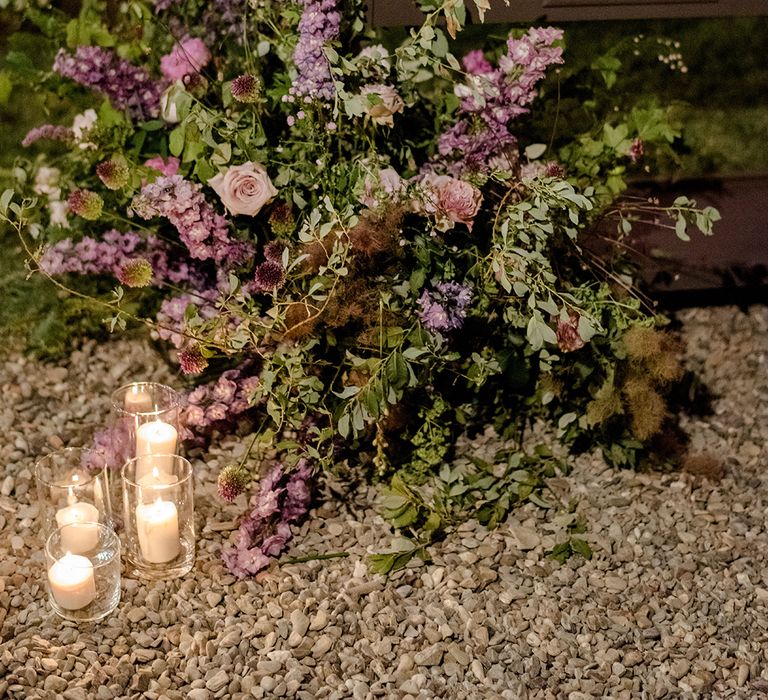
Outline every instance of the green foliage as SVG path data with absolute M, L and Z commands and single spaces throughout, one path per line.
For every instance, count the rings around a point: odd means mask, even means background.
M 428 558 L 427 547 L 450 532 L 457 524 L 471 518 L 477 519 L 484 526 L 494 528 L 505 521 L 511 509 L 521 503 L 529 501 L 541 507 L 550 508 L 551 504 L 544 496 L 547 478 L 568 474 L 567 463 L 553 456 L 548 447 L 540 444 L 531 455 L 506 449 L 498 452 L 492 463 L 470 456 L 451 465 L 444 463 L 437 474 L 427 483 L 418 486 L 406 483 L 401 475 L 396 475 L 383 493 L 381 504 L 382 515 L 399 531 L 400 536 L 393 545 L 393 552 L 373 556 L 372 563 L 376 572 L 387 573 L 406 567 L 413 557 Z
M 196 297 L 172 331 L 193 341 L 204 358 L 228 364 L 258 356 L 260 375 L 252 397 L 277 452 L 290 463 L 303 455 L 329 470 L 345 459 L 376 467 L 377 477 L 390 481 L 381 508 L 402 536 L 392 551 L 373 557 L 374 568 L 386 573 L 428 556 L 428 546 L 468 517 L 495 528 L 523 501 L 547 507 L 546 480 L 567 470 L 548 450 L 502 452 L 490 464 L 473 457 L 451 461 L 460 429 L 491 421 L 506 436 L 521 440 L 531 421 L 545 417 L 564 443 L 575 449 L 599 442 L 615 462 L 634 466 L 667 414 L 662 394 L 677 375 L 674 361 L 636 354 L 630 328 L 659 325 L 634 284 L 638 273 L 623 251 L 634 222 L 653 218 L 686 240 L 694 228 L 709 236 L 718 213 L 681 197 L 669 208 L 622 198 L 644 148 L 647 166 L 674 161 L 682 133 L 678 112 L 651 96 L 621 92 L 622 79 L 634 61 L 619 49 L 563 71 L 542 85 L 540 100 L 508 124 L 515 143 L 491 169 L 456 173 L 441 159 L 439 135 L 456 123 L 463 96 L 476 87 L 452 52 L 451 42 L 468 18 L 462 0 L 422 0 L 426 20 L 388 50 L 364 26 L 361 2 L 347 4 L 339 38 L 323 47 L 335 93 L 334 100 L 293 101 L 297 70 L 293 62 L 300 8 L 268 0 L 250 9 L 241 41 L 223 40 L 200 76 L 167 89 L 162 117 L 135 121 L 102 97 L 50 73 L 21 38 L 5 63 L 14 91 L 24 81 L 65 100 L 74 112 L 93 108 L 96 122 L 70 149 L 19 162 L 13 171 L 14 189 L 0 198 L 0 216 L 14 228 L 35 271 L 48 244 L 128 227 L 167 241 L 176 263 L 201 265 L 186 255 L 190 246 L 165 216 L 146 221 L 134 215 L 134 196 L 157 175 L 143 163 L 156 155 L 178 157 L 181 176 L 196 186 L 217 213 L 232 208 L 210 185 L 244 162 L 264 164 L 278 197 L 255 212 L 228 215 L 229 236 L 254 246 L 254 258 L 228 267 L 205 260 L 202 277 L 217 281 L 209 290 L 116 286 L 102 278 L 53 280 L 78 300 L 47 322 L 52 336 L 84 309 L 97 309 L 112 331 L 140 321 L 151 326 L 160 301 L 184 292 L 213 292 L 216 302 Z M 165 22 L 145 3 L 131 2 L 106 19 L 99 3 L 84 3 L 78 18 L 34 11 L 29 16 L 47 37 L 42 54 L 65 45 L 102 45 L 158 76 L 158 59 L 174 47 Z M 57 223 L 50 206 L 76 189 L 92 192 L 104 206 Z M 173 5 L 191 36 L 209 36 L 206 2 Z M 269 243 L 278 243 L 279 284 L 255 286 Z M 233 78 L 247 72 L 264 86 L 247 104 L 232 98 Z M 584 542 L 572 536 L 557 553 L 590 552 Z M 41 166 L 56 168 L 56 186 L 40 187 Z M 444 287 L 463 290 L 441 300 L 429 315 L 430 298 Z M 364 91 L 374 84 L 392 85 L 393 96 Z M 499 40 L 487 55 L 497 61 L 506 44 Z M 387 190 L 382 173 L 394 173 L 398 182 Z M 527 69 L 521 64 L 504 78 L 511 80 Z M 374 51 L 374 60 L 358 53 L 361 46 Z M 490 4 L 475 0 L 482 13 Z

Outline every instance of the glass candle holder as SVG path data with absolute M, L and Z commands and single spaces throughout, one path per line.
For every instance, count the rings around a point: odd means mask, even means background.
M 84 448 L 67 448 L 50 453 L 37 461 L 34 471 L 40 511 L 41 530 L 45 539 L 57 529 L 69 525 L 65 537 L 65 546 L 74 554 L 92 550 L 98 539 L 99 523 L 112 527 L 113 521 L 108 470 L 104 458 Z
M 75 554 L 69 548 L 70 540 L 81 536 L 72 529 L 78 527 L 70 523 L 53 531 L 46 541 L 45 550 L 47 574 L 46 578 L 49 601 L 55 613 L 64 619 L 83 622 L 99 620 L 111 613 L 120 602 L 121 576 L 120 540 L 113 530 L 102 523 L 83 523 L 95 529 L 96 537 L 92 548 Z
M 114 418 L 111 439 L 113 447 L 112 461 L 120 469 L 129 458 L 141 458 L 138 467 L 141 476 L 158 463 L 157 455 L 173 456 L 178 451 L 180 400 L 179 394 L 171 387 L 153 382 L 135 382 L 121 387 L 112 394 L 112 410 Z M 170 461 L 166 470 L 171 470 Z
M 153 455 L 148 467 L 149 456 L 136 457 L 127 461 L 123 468 L 123 517 L 126 557 L 131 575 L 149 579 L 165 579 L 182 576 L 192 568 L 195 559 L 194 496 L 192 467 L 188 460 L 175 454 Z

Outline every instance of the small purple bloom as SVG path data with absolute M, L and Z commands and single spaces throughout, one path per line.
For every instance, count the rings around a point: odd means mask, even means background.
M 432 291 L 424 290 L 419 300 L 421 308 L 418 314 L 423 325 L 432 332 L 443 333 L 461 328 L 466 317 L 468 308 L 472 298 L 472 291 L 470 285 L 465 285 L 452 281 L 438 283 Z
M 53 70 L 63 76 L 69 78 L 106 96 L 116 108 L 127 110 L 133 120 L 145 120 L 158 117 L 160 109 L 160 98 L 165 86 L 161 81 L 152 80 L 146 71 L 119 57 L 114 51 L 96 46 L 78 46 L 73 55 L 61 48 L 54 61 Z

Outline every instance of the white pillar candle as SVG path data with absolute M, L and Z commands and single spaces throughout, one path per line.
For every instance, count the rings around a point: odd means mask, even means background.
M 171 457 L 146 459 L 150 455 L 174 455 L 176 451 L 178 432 L 172 425 L 159 420 L 143 423 L 138 428 L 136 434 L 136 481 L 150 472 L 154 465 L 161 471 L 171 472 L 172 466 Z
M 178 482 L 178 478 L 174 475 L 159 470 L 157 466 L 153 466 L 151 472 L 139 478 L 137 483 L 140 488 L 141 500 L 145 503 L 150 502 L 159 497 L 166 496 L 174 497 L 175 489 L 165 488 Z
M 68 552 L 65 556 L 57 560 L 48 571 L 50 589 L 58 605 L 62 608 L 69 610 L 76 610 L 86 607 L 96 598 L 96 590 L 93 565 L 88 558 Z
M 174 503 L 159 498 L 152 504 L 141 504 L 136 507 L 136 524 L 141 552 L 146 561 L 152 563 L 164 563 L 172 560 L 179 554 L 181 546 L 179 530 L 177 509 Z
M 124 410 L 131 413 L 150 412 L 153 408 L 153 403 L 151 395 L 137 386 L 132 386 L 128 392 L 126 392 L 124 400 Z
M 91 504 L 83 502 L 75 502 L 71 496 L 70 505 L 58 510 L 55 516 L 58 527 L 61 528 L 61 544 L 63 549 L 76 554 L 90 551 L 98 545 L 99 539 L 99 510 Z

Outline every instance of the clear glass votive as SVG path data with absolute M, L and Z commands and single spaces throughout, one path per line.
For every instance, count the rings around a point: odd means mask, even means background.
M 179 428 L 180 398 L 178 392 L 166 385 L 153 382 L 135 382 L 121 387 L 112 394 L 112 410 L 114 418 L 112 430 L 115 444 L 120 446 L 120 468 L 127 459 L 136 457 L 141 458 L 139 465 L 140 476 L 144 474 L 154 465 L 159 465 L 157 455 L 173 455 L 177 453 L 179 442 Z
M 151 462 L 147 465 L 148 457 L 136 457 L 127 461 L 123 468 L 123 501 L 124 541 L 127 561 L 131 575 L 149 579 L 165 579 L 183 576 L 193 567 L 195 556 L 194 501 L 193 477 L 191 463 L 180 455 L 151 455 Z
M 46 567 L 46 581 L 50 604 L 56 614 L 67 620 L 87 622 L 102 619 L 113 611 L 120 601 L 121 585 L 121 573 L 120 540 L 111 528 L 101 523 L 84 523 L 94 528 L 97 536 L 92 548 L 75 554 L 69 548 L 69 540 L 80 535 L 71 533 L 75 525 L 69 524 L 55 530 L 48 538 L 45 545 Z
M 34 470 L 40 513 L 41 529 L 44 539 L 60 528 L 70 525 L 65 535 L 65 543 L 73 555 L 92 550 L 98 540 L 98 522 L 112 528 L 113 522 L 108 471 L 104 459 L 83 448 L 66 448 L 48 454 L 37 461 Z

